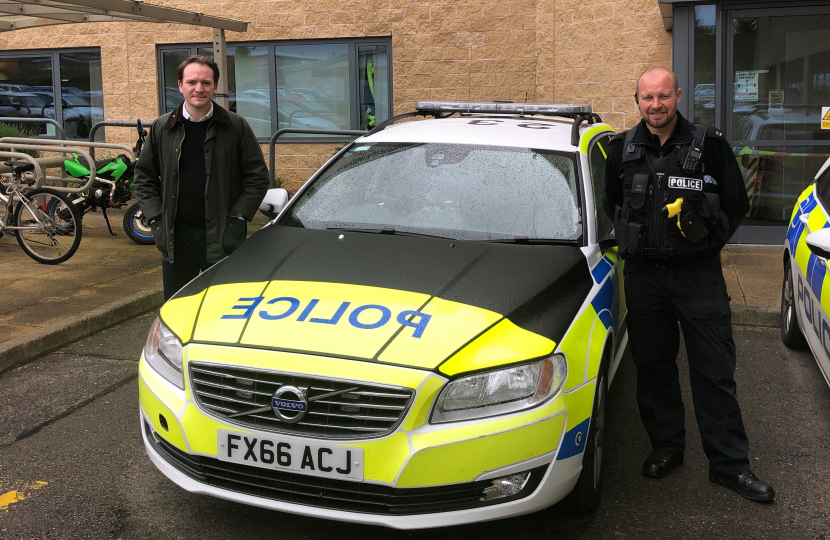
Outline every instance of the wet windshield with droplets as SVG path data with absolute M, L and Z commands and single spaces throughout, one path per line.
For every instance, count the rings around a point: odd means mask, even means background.
M 281 225 L 310 228 L 354 228 L 427 234 L 463 240 L 492 240 L 534 239 L 576 241 L 582 230 L 575 153 L 495 146 L 448 144 L 376 143 L 356 145 L 332 163 L 280 220 Z

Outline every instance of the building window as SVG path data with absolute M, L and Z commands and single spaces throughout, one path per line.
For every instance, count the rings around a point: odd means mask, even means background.
M 104 119 L 100 50 L 58 50 L 54 51 L 0 51 L 0 118 L 47 118 L 56 119 L 61 123 L 67 139 L 83 139 L 88 138 L 91 126 Z M 33 135 L 57 136 L 55 127 L 50 124 L 20 124 Z M 96 140 L 104 140 L 103 129 L 96 132 Z
M 228 74 L 221 74 L 227 77 L 230 109 L 246 118 L 259 139 L 264 142 L 277 130 L 288 128 L 341 130 L 370 129 L 391 116 L 391 96 L 390 39 L 356 39 L 351 40 L 233 44 L 227 47 Z M 177 65 L 192 54 L 212 55 L 212 48 L 208 45 L 170 45 L 159 48 L 161 112 L 166 113 L 176 108 L 183 100 L 178 88 Z M 285 134 L 280 140 L 301 140 L 309 142 L 327 140 L 324 136 L 303 134 Z
M 696 122 L 721 127 L 732 146 L 742 173 L 750 204 L 750 209 L 733 241 L 750 243 L 779 243 L 799 195 L 810 183 L 830 153 L 830 129 L 824 129 L 822 121 L 830 107 L 830 18 L 825 3 L 803 0 L 778 3 L 744 0 L 710 1 L 674 7 L 675 62 L 682 88 L 693 88 L 693 99 L 680 103 L 684 113 Z M 687 63 L 683 51 L 691 51 Z

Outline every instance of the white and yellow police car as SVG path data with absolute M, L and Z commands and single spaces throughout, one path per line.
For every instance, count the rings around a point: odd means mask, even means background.
M 421 102 L 416 114 L 433 118 L 394 124 L 395 118 L 349 144 L 316 173 L 289 203 L 284 192 L 268 193 L 279 215 L 235 252 L 194 280 L 163 306 L 147 340 L 139 366 L 141 429 L 149 458 L 171 480 L 186 490 L 265 508 L 311 516 L 401 528 L 424 528 L 490 520 L 541 510 L 565 498 L 574 512 L 591 511 L 599 502 L 607 389 L 627 343 L 621 265 L 599 200 L 607 143 L 614 132 L 585 106 Z
M 794 348 L 811 350 L 826 380 L 830 385 L 830 321 L 827 316 L 830 311 L 830 283 L 826 288 L 824 283 L 830 279 L 827 266 L 830 256 L 830 224 L 828 220 L 830 204 L 830 159 L 828 159 L 817 174 L 814 182 L 803 191 L 794 207 L 785 242 L 783 262 L 784 266 L 780 323 L 782 339 L 785 345 Z

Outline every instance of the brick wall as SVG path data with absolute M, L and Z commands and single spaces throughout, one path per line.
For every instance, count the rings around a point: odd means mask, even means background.
M 659 65 L 671 69 L 672 49 L 672 36 L 664 28 L 656 0 L 555 0 L 555 65 L 554 74 L 555 100 L 559 102 L 578 103 L 590 103 L 603 119 L 618 130 L 634 126 L 640 119 L 633 98 L 637 78 L 646 68 Z
M 493 0 L 296 0 L 244 1 L 204 0 L 199 5 L 178 0 L 152 0 L 153 3 L 250 21 L 248 33 L 226 33 L 228 42 L 243 41 L 378 36 L 392 36 L 394 113 L 409 112 L 419 99 L 549 101 L 592 104 L 596 112 L 617 129 L 631 126 L 639 120 L 631 97 L 638 74 L 651 65 L 671 66 L 671 34 L 664 30 L 656 0 Z M 156 44 L 212 42 L 212 30 L 173 24 L 98 23 L 60 25 L 0 33 L 0 50 L 99 46 L 101 50 L 105 119 L 153 119 L 158 113 Z M 298 188 L 337 148 L 329 144 L 278 144 L 276 158 L 278 173 L 290 188 Z M 109 129 L 108 141 L 132 143 L 133 135 L 126 129 Z

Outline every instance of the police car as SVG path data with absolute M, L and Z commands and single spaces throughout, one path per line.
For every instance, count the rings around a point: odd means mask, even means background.
M 600 501 L 606 394 L 627 342 L 621 263 L 599 202 L 606 148 L 613 131 L 585 106 L 421 102 L 412 114 L 432 118 L 395 124 L 396 117 L 346 146 L 314 175 L 289 203 L 285 191 L 271 190 L 263 205 L 280 215 L 246 241 L 236 252 L 192 281 L 163 306 L 147 340 L 139 366 L 141 431 L 149 458 L 171 481 L 192 492 L 296 514 L 401 528 L 424 528 L 490 520 L 537 511 L 565 499 L 573 512 L 590 512 Z
M 815 177 L 815 182 L 804 190 L 794 207 L 785 243 L 780 325 L 783 343 L 792 348 L 811 349 L 826 380 L 830 383 L 830 321 L 827 316 L 830 309 L 830 285 L 824 287 L 825 280 L 830 279 L 827 266 L 830 255 L 830 224 L 828 220 L 830 204 L 830 159 L 828 159 Z

